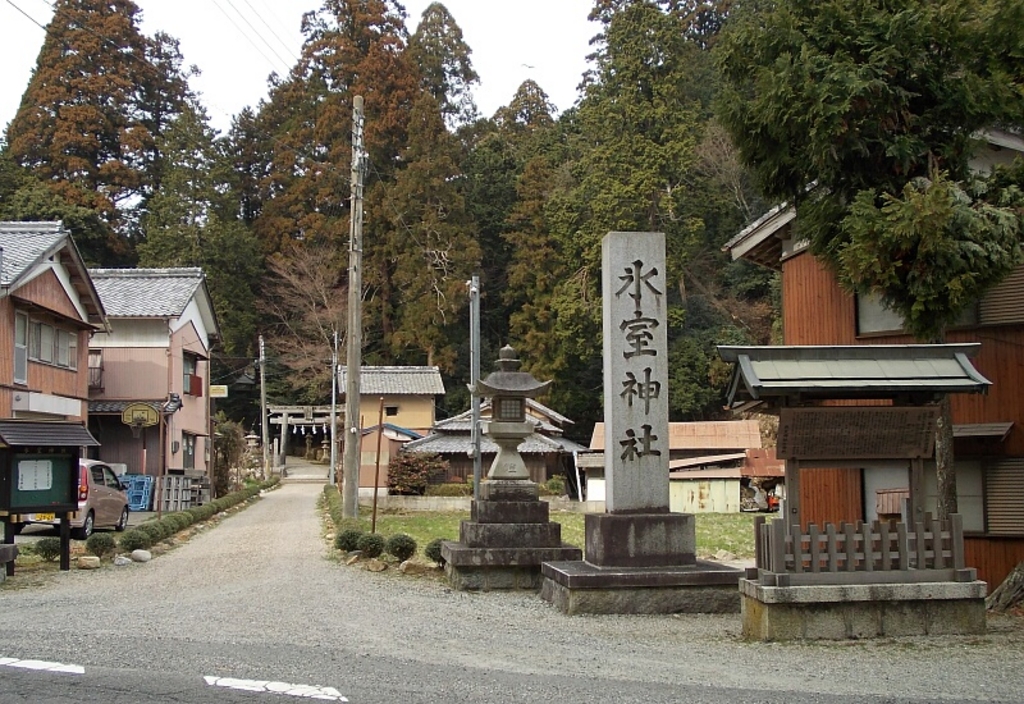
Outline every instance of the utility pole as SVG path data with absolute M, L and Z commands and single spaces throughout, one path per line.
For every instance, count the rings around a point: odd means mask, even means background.
M 470 332 L 471 374 L 472 426 L 471 430 L 474 486 L 474 500 L 480 500 L 480 487 L 482 479 L 481 452 L 481 430 L 480 426 L 481 406 L 481 401 L 476 388 L 480 378 L 480 291 L 479 276 L 473 275 L 470 284 Z
M 335 329 L 333 339 L 333 347 L 331 369 L 331 409 L 329 438 L 330 446 L 330 456 L 329 483 L 333 485 L 336 481 L 337 451 L 337 436 L 336 432 L 337 424 L 337 397 L 338 355 L 338 331 Z
M 266 376 L 265 372 L 266 360 L 264 339 L 261 333 L 259 336 L 259 359 L 260 381 L 261 405 L 262 449 L 263 471 L 264 478 L 269 478 L 271 472 L 270 463 L 270 446 L 271 438 L 269 430 L 266 389 Z
M 363 97 L 357 94 L 353 101 L 349 271 L 348 284 L 348 313 L 347 340 L 345 434 L 343 477 L 343 518 L 358 518 L 358 486 L 361 460 L 360 393 L 362 329 L 361 322 L 363 191 L 363 175 L 365 158 L 363 144 Z

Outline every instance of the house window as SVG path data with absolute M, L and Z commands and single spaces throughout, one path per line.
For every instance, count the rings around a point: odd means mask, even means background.
M 27 314 L 18 312 L 15 316 L 14 365 L 14 371 L 13 378 L 14 382 L 23 384 L 27 383 L 28 349 L 28 336 L 29 320 Z
M 89 389 L 103 389 L 103 360 L 102 349 L 90 349 L 88 361 L 89 381 Z
M 874 294 L 858 294 L 856 297 L 857 335 L 888 333 L 902 334 L 903 330 L 903 320 L 901 315 L 884 306 L 880 298 Z M 977 302 L 967 307 L 952 327 L 967 327 L 976 326 L 979 322 L 979 306 Z
M 198 357 L 186 353 L 183 357 L 183 394 L 194 395 L 195 383 L 194 378 L 197 378 Z
M 399 407 L 393 405 L 391 406 L 385 406 L 385 415 L 389 417 L 393 417 L 398 415 Z
M 37 362 L 69 369 L 77 369 L 78 355 L 77 347 L 78 337 L 77 332 L 57 328 L 47 323 L 35 320 L 27 320 L 28 337 L 27 342 L 28 347 L 27 352 L 28 359 Z M 19 334 L 16 329 L 16 336 Z
M 183 433 L 182 437 L 183 461 L 183 469 L 195 469 L 195 463 L 196 441 L 197 436 L 189 433 Z

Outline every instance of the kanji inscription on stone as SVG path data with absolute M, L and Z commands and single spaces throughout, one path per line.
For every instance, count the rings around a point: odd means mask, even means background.
M 667 320 L 665 294 L 665 242 L 663 233 L 611 232 L 603 240 L 603 326 L 605 425 L 607 442 L 605 456 L 606 506 L 609 513 L 667 510 L 669 503 L 668 467 Z

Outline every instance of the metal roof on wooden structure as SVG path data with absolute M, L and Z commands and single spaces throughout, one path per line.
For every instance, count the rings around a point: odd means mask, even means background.
M 100 444 L 83 425 L 70 422 L 46 421 L 1 420 L 0 425 L 0 441 L 9 446 L 36 447 L 70 447 L 99 446 Z
M 992 383 L 975 369 L 970 361 L 981 345 L 977 343 L 958 344 L 916 345 L 791 346 L 767 346 L 761 347 L 719 346 L 719 354 L 724 361 L 736 364 L 728 398 L 729 405 L 733 407 L 749 401 L 796 401 L 826 398 L 830 399 L 931 398 L 950 393 L 983 393 Z
M 732 450 L 741 451 L 751 448 L 761 448 L 762 444 L 759 426 L 757 420 L 737 420 L 731 421 L 681 422 L 669 422 L 669 450 Z M 596 450 L 605 450 L 605 434 L 604 423 L 600 422 L 595 424 L 589 449 Z

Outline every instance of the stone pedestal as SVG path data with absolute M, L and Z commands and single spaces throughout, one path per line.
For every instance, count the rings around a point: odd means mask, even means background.
M 586 560 L 569 562 L 546 562 L 542 568 L 543 581 L 541 596 L 565 613 L 612 613 L 653 614 L 678 613 L 734 613 L 740 610 L 738 583 L 744 571 L 696 559 L 694 515 L 663 512 L 640 514 L 589 514 L 585 517 L 586 537 Z
M 480 500 L 472 502 L 471 519 L 461 523 L 459 542 L 445 542 L 442 546 L 446 577 L 453 588 L 462 590 L 537 589 L 541 586 L 541 564 L 548 561 L 581 560 L 581 549 L 561 543 L 561 524 L 549 521 L 549 504 L 539 499 L 536 484 L 525 480 L 492 480 L 481 483 Z

